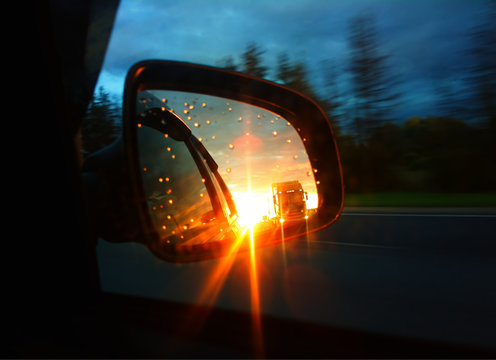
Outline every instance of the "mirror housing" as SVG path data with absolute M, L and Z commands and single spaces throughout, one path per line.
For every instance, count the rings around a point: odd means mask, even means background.
M 341 165 L 337 146 L 329 120 L 323 110 L 311 99 L 282 85 L 240 73 L 212 67 L 175 61 L 151 60 L 137 63 L 129 70 L 125 84 L 123 107 L 123 133 L 120 139 L 108 149 L 95 154 L 87 159 L 83 169 L 91 205 L 96 214 L 95 231 L 106 240 L 117 242 L 140 242 L 146 244 L 152 251 L 165 260 L 179 262 L 200 260 L 223 255 L 229 248 L 229 242 L 225 246 L 213 242 L 210 247 L 204 244 L 188 251 L 177 251 L 171 247 L 166 252 L 157 250 L 157 240 L 145 195 L 139 164 L 136 116 L 139 112 L 137 94 L 143 91 L 155 89 L 179 91 L 215 96 L 253 105 L 279 115 L 288 121 L 297 131 L 303 143 L 314 173 L 318 196 L 317 211 L 312 221 L 311 232 L 321 229 L 335 222 L 342 211 L 344 196 Z M 169 135 L 177 140 L 195 139 L 187 125 L 172 112 L 157 108 L 148 110 L 145 116 L 140 117 L 140 121 L 157 123 L 157 118 L 161 117 Z M 218 166 L 205 149 L 205 158 L 211 167 Z M 203 215 L 201 220 L 211 220 L 213 213 Z M 205 147 L 196 140 L 198 148 Z

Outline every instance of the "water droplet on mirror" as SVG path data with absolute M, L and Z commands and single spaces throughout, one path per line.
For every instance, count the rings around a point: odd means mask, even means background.
M 167 151 L 171 151 L 171 147 L 167 147 L 166 149 Z
M 195 122 L 194 125 L 196 127 L 200 127 L 200 124 L 197 122 Z
M 272 133 L 273 136 L 277 136 L 278 134 L 278 132 L 274 130 Z
M 206 124 L 209 125 L 211 124 L 211 121 L 210 120 L 206 120 Z
M 184 112 L 184 114 L 189 114 L 189 110 L 185 109 Z
M 287 144 L 288 142 L 288 144 L 292 142 L 292 140 L 291 139 L 287 139 L 286 142 Z
M 207 106 L 206 103 L 202 103 L 202 107 L 206 108 L 205 107 Z
M 293 157 L 294 160 L 298 159 L 298 155 L 296 153 Z
M 240 117 L 239 116 L 237 120 L 239 121 L 237 122 L 241 122 L 243 120 L 241 116 Z
M 230 144 L 228 145 L 229 149 L 232 149 L 230 150 L 234 149 L 234 145 L 233 144 Z
M 228 168 L 225 170 L 229 173 L 231 173 L 232 169 L 231 171 L 231 168 Z

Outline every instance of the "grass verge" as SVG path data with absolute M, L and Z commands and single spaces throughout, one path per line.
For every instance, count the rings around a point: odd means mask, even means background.
M 365 206 L 384 207 L 394 206 L 401 207 L 491 207 L 496 206 L 496 192 L 474 193 L 439 193 L 417 192 L 376 192 L 378 193 L 350 194 L 345 194 L 344 206 L 350 207 L 354 206 L 367 207 Z

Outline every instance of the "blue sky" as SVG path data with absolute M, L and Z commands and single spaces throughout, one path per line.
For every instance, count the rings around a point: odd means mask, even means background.
M 418 115 L 425 116 L 436 112 L 438 101 L 436 95 L 441 85 L 448 85 L 454 89 L 461 89 L 463 85 L 463 72 L 468 66 L 469 31 L 486 13 L 489 2 L 480 0 L 422 0 L 416 1 L 394 0 L 229 0 L 145 0 L 122 0 L 98 85 L 121 97 L 126 72 L 135 62 L 147 59 L 168 59 L 215 65 L 225 56 L 233 56 L 237 61 L 249 42 L 255 42 L 265 51 L 264 60 L 266 65 L 273 69 L 279 53 L 286 52 L 292 60 L 302 61 L 307 65 L 312 83 L 319 88 L 322 84 L 322 61 L 331 60 L 335 67 L 338 85 L 341 91 L 350 87 L 346 70 L 349 59 L 347 39 L 347 28 L 350 17 L 365 13 L 373 15 L 376 20 L 380 47 L 383 54 L 389 56 L 389 64 L 392 72 L 402 79 L 401 90 L 404 96 L 402 111 L 398 117 Z

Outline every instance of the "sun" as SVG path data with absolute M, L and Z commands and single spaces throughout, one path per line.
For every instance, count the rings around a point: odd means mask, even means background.
M 269 204 L 267 194 L 263 193 L 257 193 L 248 191 L 246 192 L 234 192 L 232 193 L 238 212 L 239 217 L 238 220 L 241 225 L 251 230 L 258 222 L 262 221 L 263 217 L 269 215 Z

